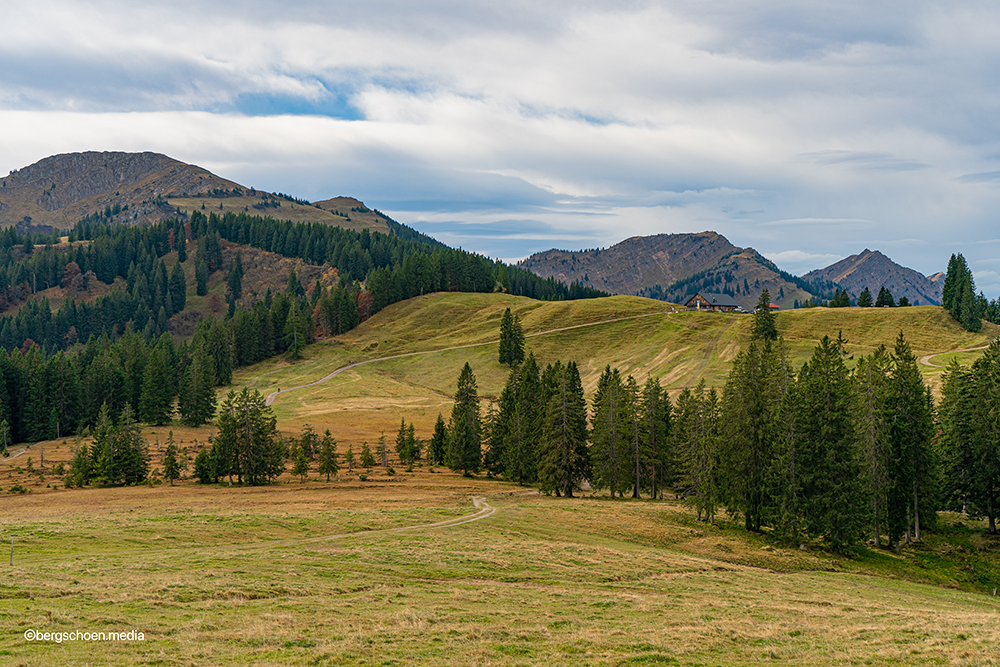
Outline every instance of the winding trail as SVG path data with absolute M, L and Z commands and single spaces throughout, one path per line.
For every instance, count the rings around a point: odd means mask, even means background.
M 427 354 L 432 354 L 455 350 L 472 348 L 499 344 L 499 338 L 485 342 L 454 346 L 436 349 L 397 354 L 348 364 L 337 369 L 325 376 L 312 382 L 273 392 L 266 397 L 266 405 L 272 405 L 274 401 L 279 395 L 314 386 L 325 382 L 345 371 L 367 364 Z M 671 312 L 653 312 L 639 315 L 616 318 L 558 328 L 526 334 L 524 338 L 530 338 L 577 329 L 623 321 L 634 320 L 654 316 L 671 316 Z
M 985 349 L 989 347 L 989 344 L 957 350 L 952 350 L 945 352 L 941 352 L 925 355 L 919 358 L 919 363 L 926 366 L 939 368 L 943 368 L 945 367 L 931 361 L 932 358 L 943 354 L 950 353 L 972 352 Z

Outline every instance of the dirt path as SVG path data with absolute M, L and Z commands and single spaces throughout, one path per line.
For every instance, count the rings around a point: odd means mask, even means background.
M 499 338 L 485 342 L 447 347 L 443 348 L 392 355 L 349 364 L 339 368 L 319 379 L 312 382 L 273 392 L 266 397 L 266 405 L 271 405 L 279 395 L 324 383 L 343 372 L 362 365 L 426 354 L 432 354 L 455 350 L 479 347 L 499 344 Z M 525 335 L 525 338 L 530 338 L 577 329 L 630 320 L 663 315 L 668 316 L 673 313 L 663 312 L 654 312 L 640 315 L 616 318 L 558 328 Z
M 954 352 L 969 352 L 981 350 L 988 348 L 989 344 L 975 347 L 936 353 L 925 355 L 919 358 L 919 363 L 926 366 L 940 368 L 944 368 L 939 364 L 933 363 L 931 359 L 942 354 Z

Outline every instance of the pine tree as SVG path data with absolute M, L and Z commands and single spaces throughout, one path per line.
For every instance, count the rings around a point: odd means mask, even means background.
M 216 407 L 216 401 L 214 365 L 208 356 L 204 342 L 200 341 L 195 346 L 191 361 L 184 370 L 179 397 L 179 411 L 182 422 L 189 426 L 199 426 L 214 418 Z
M 617 368 L 613 370 L 608 365 L 600 376 L 594 398 L 591 418 L 592 428 L 592 442 L 591 453 L 593 469 L 592 487 L 608 489 L 612 496 L 618 494 L 624 497 L 624 491 L 630 486 L 629 463 L 629 447 L 627 425 L 625 388 Z
M 718 401 L 714 388 L 706 393 L 704 380 L 693 390 L 686 388 L 681 391 L 677 398 L 675 417 L 671 434 L 671 442 L 681 461 L 681 471 L 677 485 L 678 489 L 695 506 L 698 521 L 713 522 L 719 497 L 717 476 L 718 464 Z
M 925 384 L 910 346 L 901 332 L 897 338 L 893 354 L 887 405 L 891 415 L 889 434 L 890 462 L 888 500 L 888 525 L 890 544 L 897 546 L 904 537 L 909 543 L 912 527 L 914 539 L 921 540 L 921 526 L 933 524 L 937 507 L 936 488 L 937 464 L 932 447 L 934 432 L 933 412 L 929 388 Z
M 505 387 L 502 391 L 489 455 L 491 465 L 502 468 L 506 479 L 522 485 L 534 483 L 537 477 L 536 445 L 541 427 L 542 410 L 545 406 L 538 366 L 533 355 L 529 354 L 524 363 L 512 367 Z
M 154 348 L 150 354 L 143 372 L 142 389 L 140 400 L 140 416 L 145 423 L 156 425 L 167 424 L 171 418 L 173 395 L 173 382 L 171 381 L 164 352 L 158 348 Z
M 309 460 L 304 449 L 300 446 L 296 446 L 293 451 L 293 457 L 294 461 L 291 473 L 300 477 L 300 482 L 305 482 L 305 479 L 309 472 L 310 468 Z
M 540 443 L 539 468 L 538 476 L 543 492 L 571 497 L 588 473 L 589 463 L 587 444 L 587 423 L 586 404 L 578 371 L 575 362 L 570 362 L 567 366 L 559 368 L 556 391 L 549 402 L 546 410 Z
M 761 293 L 753 317 L 753 322 L 751 336 L 753 340 L 760 340 L 764 341 L 775 340 L 779 337 L 776 326 L 774 313 L 770 310 L 770 297 L 768 289 L 764 289 Z
M 395 449 L 401 465 L 408 465 L 413 462 L 413 458 L 409 443 L 407 439 L 407 432 L 405 419 L 402 419 L 397 435 L 395 443 Z
M 852 420 L 850 380 L 843 359 L 843 347 L 839 340 L 835 342 L 825 335 L 800 374 L 796 394 L 796 459 L 801 495 L 802 512 L 806 527 L 812 534 L 821 535 L 834 551 L 841 552 L 852 549 L 860 539 L 863 525 L 863 505 L 861 501 L 860 468 L 854 454 L 854 429 Z
M 859 295 L 857 301 L 857 307 L 871 307 L 873 304 L 872 296 L 867 286 L 866 286 Z
M 353 450 L 353 445 L 349 445 L 347 451 L 345 455 L 345 462 L 348 467 L 348 472 L 353 472 L 353 468 L 355 460 L 355 456 Z
M 883 285 L 880 290 L 875 303 L 875 307 L 895 307 L 895 301 L 890 291 Z
M 476 381 L 470 366 L 467 362 L 459 375 L 455 397 L 455 402 L 448 431 L 447 454 L 447 466 L 456 472 L 461 471 L 466 477 L 478 471 L 481 464 L 481 428 Z
M 430 443 L 428 455 L 431 463 L 435 465 L 444 465 L 446 448 L 445 447 L 447 434 L 446 431 L 446 425 L 440 412 L 436 421 L 433 435 Z
M 524 346 L 525 338 L 519 317 L 512 314 L 510 308 L 506 308 L 502 317 L 500 328 L 499 357 L 499 363 L 513 366 L 524 360 Z
M 872 531 L 873 543 L 877 546 L 881 545 L 881 529 L 886 526 L 886 515 L 891 463 L 889 443 L 888 382 L 891 370 L 891 359 L 884 346 L 880 346 L 870 355 L 859 359 L 852 376 L 855 437 L 863 467 L 862 479 L 869 502 L 868 523 Z
M 163 461 L 164 469 L 164 477 L 167 478 L 172 487 L 175 480 L 180 477 L 180 466 L 178 458 L 179 453 L 176 445 L 173 440 L 172 430 L 168 437 L 166 448 Z
M 367 469 L 370 473 L 376 463 L 375 457 L 366 440 L 363 444 L 360 459 L 360 466 Z
M 338 457 L 336 449 L 336 442 L 332 437 L 331 430 L 327 429 L 322 439 L 319 451 L 319 457 L 318 473 L 327 477 L 329 483 L 331 475 L 335 475 L 339 472 Z
M 242 297 L 242 286 L 243 270 L 241 257 L 241 253 L 238 251 L 231 267 L 227 280 L 227 284 L 228 290 L 237 301 Z
M 186 279 L 179 257 L 171 272 L 169 280 L 169 291 L 172 305 L 172 309 L 174 313 L 184 310 L 186 303 Z

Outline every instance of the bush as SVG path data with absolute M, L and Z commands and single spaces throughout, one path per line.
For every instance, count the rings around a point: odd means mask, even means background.
M 10 494 L 17 493 L 24 494 L 28 493 L 28 489 L 20 484 L 14 484 L 9 491 Z
M 391 466 L 386 468 L 386 474 L 391 476 L 396 474 L 394 468 L 391 467 Z
M 358 476 L 359 480 L 364 482 L 368 480 L 368 475 L 363 473 Z

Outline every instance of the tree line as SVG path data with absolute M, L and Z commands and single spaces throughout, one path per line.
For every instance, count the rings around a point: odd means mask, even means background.
M 666 489 L 686 499 L 702 521 L 714 521 L 720 507 L 751 531 L 770 530 L 790 544 L 818 538 L 834 551 L 852 551 L 865 539 L 897 549 L 935 526 L 938 510 L 955 509 L 987 517 L 994 532 L 1000 475 L 996 446 L 1000 432 L 1000 340 L 968 370 L 954 365 L 945 376 L 944 397 L 937 418 L 930 391 L 923 381 L 913 351 L 901 332 L 891 350 L 882 346 L 847 369 L 846 340 L 824 336 L 802 368 L 793 370 L 784 342 L 767 327 L 768 311 L 754 327 L 755 338 L 738 353 L 721 394 L 700 384 L 680 391 L 673 402 L 654 377 L 642 384 L 606 366 L 587 410 L 576 364 L 556 362 L 541 369 L 530 351 L 521 363 L 513 363 L 498 402 L 481 412 L 474 375 L 468 364 L 462 370 L 449 423 L 440 414 L 429 452 L 430 459 L 467 475 L 484 469 L 489 475 L 569 496 L 585 482 L 614 496 L 660 497 Z

